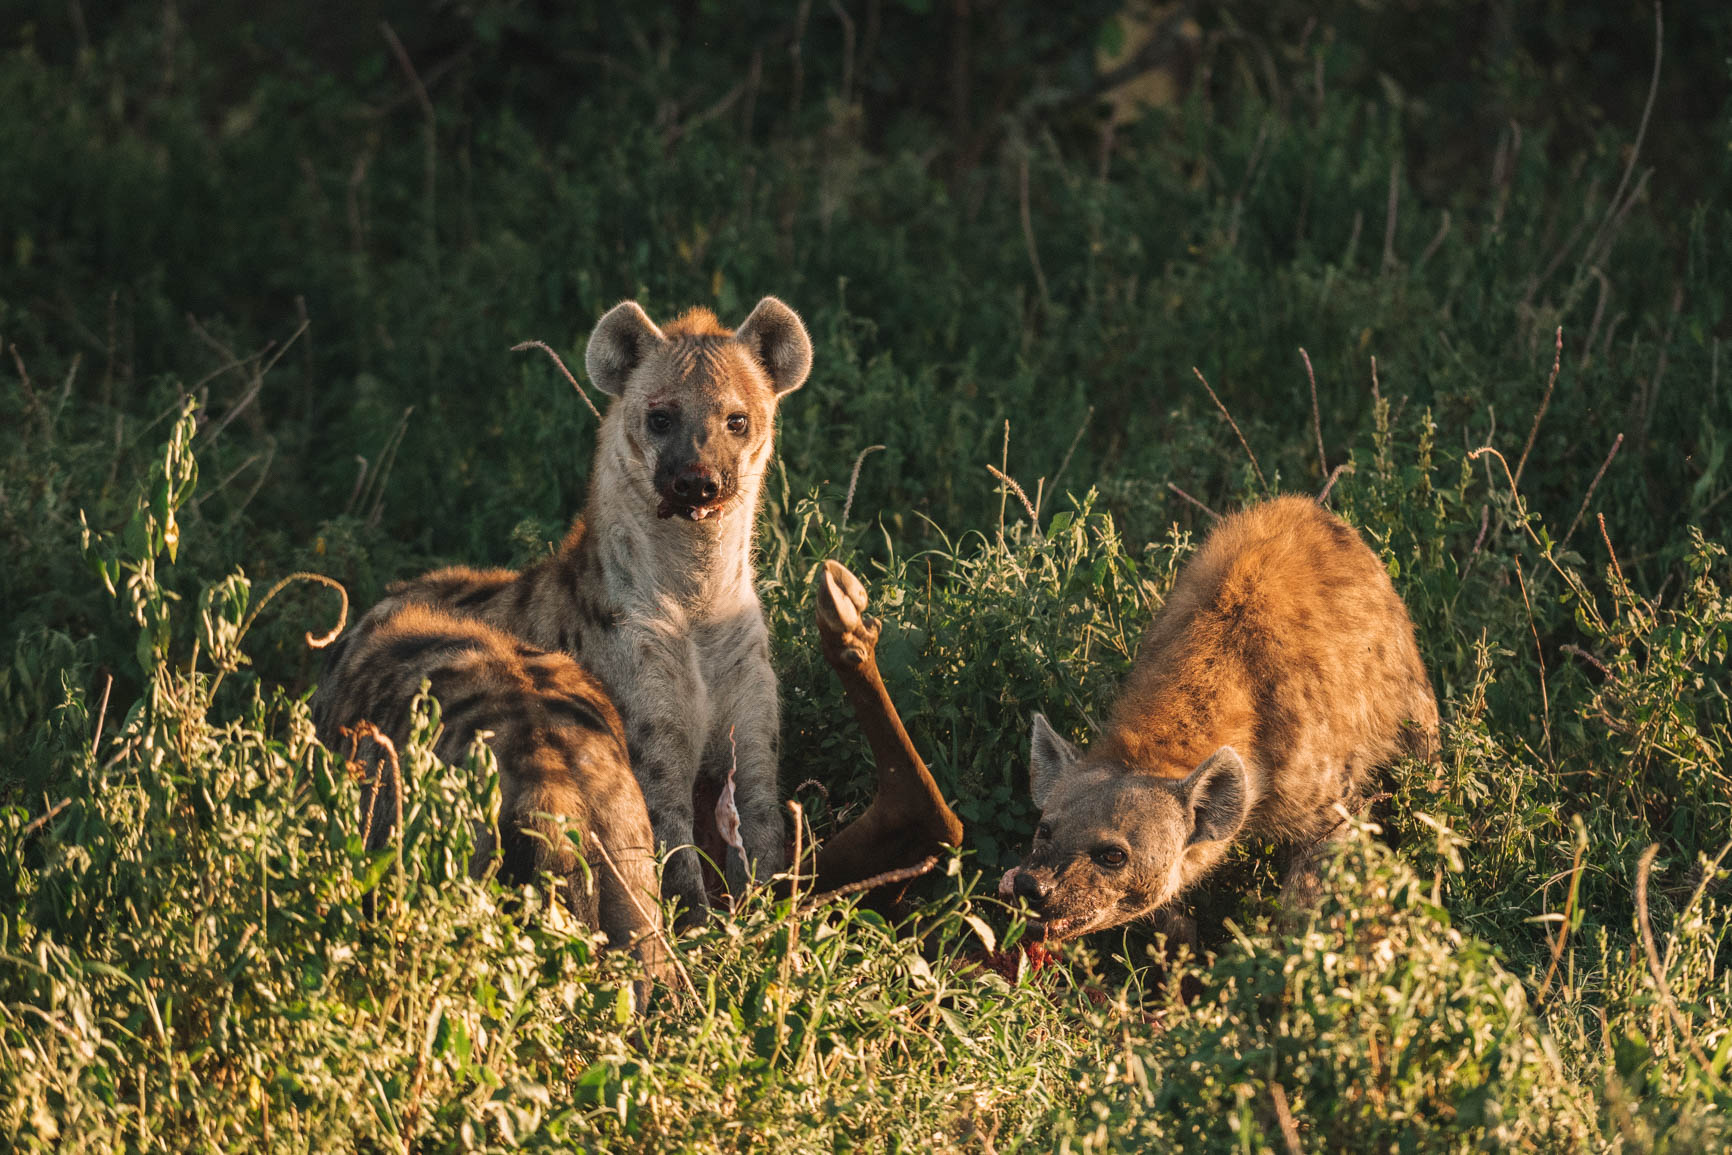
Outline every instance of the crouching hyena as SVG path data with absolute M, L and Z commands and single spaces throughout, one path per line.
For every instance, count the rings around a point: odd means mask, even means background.
M 1068 938 L 1151 914 L 1207 873 L 1241 834 L 1271 838 L 1290 847 L 1288 897 L 1303 897 L 1319 846 L 1339 830 L 1338 804 L 1355 807 L 1373 770 L 1405 754 L 1429 756 L 1436 750 L 1438 712 L 1407 613 L 1382 566 L 1353 529 L 1309 499 L 1290 497 L 1268 501 L 1225 519 L 1180 574 L 1165 605 L 1149 627 L 1103 736 L 1085 754 L 1054 732 L 1040 713 L 1034 716 L 1030 779 L 1033 797 L 1042 812 L 1031 854 L 1002 883 L 1003 892 L 1027 900 L 1049 939 Z
M 477 734 L 485 733 L 500 765 L 499 847 L 502 877 L 522 885 L 551 873 L 561 902 L 581 920 L 605 932 L 611 946 L 630 950 L 645 963 L 648 978 L 657 979 L 665 968 L 652 827 L 640 790 L 631 772 L 622 722 L 602 686 L 567 655 L 542 651 L 477 622 L 411 603 L 387 613 L 372 612 L 332 647 L 324 677 L 311 702 L 319 740 L 332 750 L 345 750 L 344 730 L 351 731 L 374 786 L 367 824 L 369 849 L 385 846 L 401 806 L 400 785 L 358 726 L 368 721 L 396 745 L 408 736 L 412 701 L 425 681 L 441 706 L 441 729 L 433 752 L 447 761 L 461 757 Z M 567 832 L 578 835 L 584 863 Z
M 522 572 L 449 568 L 394 587 L 376 613 L 417 601 L 483 621 L 541 648 L 576 655 L 605 684 L 626 724 L 631 756 L 661 846 L 679 848 L 666 865 L 662 892 L 680 900 L 682 925 L 701 919 L 708 908 L 694 842 L 693 790 L 700 773 L 724 778 L 736 766 L 736 800 L 747 863 L 731 852 L 726 873 L 736 890 L 751 876 L 764 877 L 783 868 L 784 831 L 778 799 L 779 702 L 762 612 L 753 582 L 752 538 L 762 478 L 772 454 L 774 417 L 781 398 L 805 382 L 813 358 L 809 336 L 797 315 L 778 299 L 764 298 L 737 331 L 727 330 L 708 310 L 694 309 L 662 329 L 631 301 L 617 306 L 600 320 L 589 341 L 585 365 L 594 384 L 614 399 L 601 426 L 586 505 L 556 555 Z

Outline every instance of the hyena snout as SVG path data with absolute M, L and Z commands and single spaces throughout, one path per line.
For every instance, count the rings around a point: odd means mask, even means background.
M 699 459 L 687 459 L 662 462 L 656 472 L 655 483 L 661 499 L 658 515 L 663 518 L 678 516 L 696 521 L 718 512 L 734 497 L 733 470 Z
M 669 486 L 670 495 L 689 504 L 704 504 L 716 501 L 720 495 L 721 487 L 718 477 L 706 466 L 698 464 L 686 467 L 674 476 Z
M 1054 888 L 1054 880 L 1049 876 L 1044 877 L 1038 872 L 1025 868 L 1019 868 L 1012 874 L 1011 887 L 1014 896 L 1023 900 L 1038 910 L 1051 894 Z

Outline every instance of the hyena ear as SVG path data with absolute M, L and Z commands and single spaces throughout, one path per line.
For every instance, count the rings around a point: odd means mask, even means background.
M 604 393 L 616 397 L 622 395 L 630 374 L 656 345 L 667 340 L 662 332 L 635 301 L 625 301 L 612 309 L 602 317 L 591 334 L 585 354 L 585 366 L 593 384 Z
M 792 309 L 775 297 L 764 297 L 735 332 L 734 337 L 768 373 L 775 393 L 780 396 L 799 388 L 806 380 L 811 368 L 813 355 L 811 342 L 804 324 Z
M 1043 807 L 1054 785 L 1082 757 L 1082 752 L 1052 728 L 1043 714 L 1038 712 L 1033 715 L 1031 744 L 1030 783 L 1032 799 L 1037 807 Z
M 1224 746 L 1203 761 L 1179 786 L 1181 796 L 1190 806 L 1195 822 L 1187 844 L 1208 841 L 1227 841 L 1236 835 L 1247 819 L 1250 806 L 1248 772 L 1241 757 L 1232 746 Z

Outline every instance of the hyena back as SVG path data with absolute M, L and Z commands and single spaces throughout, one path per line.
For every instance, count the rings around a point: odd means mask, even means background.
M 409 730 L 412 701 L 424 683 L 441 705 L 441 725 L 433 752 L 448 762 L 462 757 L 477 734 L 485 733 L 500 768 L 499 854 L 502 877 L 521 885 L 552 874 L 560 901 L 580 920 L 605 932 L 611 945 L 634 951 L 653 980 L 664 970 L 653 836 L 645 803 L 630 768 L 622 723 L 602 686 L 567 655 L 540 650 L 479 622 L 413 604 L 370 613 L 335 644 L 312 704 L 317 736 L 332 750 L 348 749 L 344 734 L 368 722 L 400 746 Z M 376 784 L 367 820 L 369 849 L 385 846 L 398 814 L 400 785 L 364 737 L 357 750 Z
M 1338 803 L 1351 809 L 1360 801 L 1373 770 L 1407 754 L 1429 757 L 1436 751 L 1439 714 L 1408 616 L 1382 565 L 1353 529 L 1308 498 L 1269 500 L 1224 520 L 1185 568 L 1145 636 L 1102 738 L 1084 753 L 1059 736 L 1039 713 L 1034 716 L 1030 786 L 1042 814 L 1031 854 L 1005 878 L 1004 891 L 1028 900 L 1049 938 L 1067 938 L 1151 914 L 1217 865 L 1234 839 L 1255 834 L 1289 846 L 1289 895 L 1305 890 L 1318 847 L 1339 830 Z
M 782 397 L 804 383 L 812 362 L 809 336 L 796 314 L 775 298 L 764 298 L 738 330 L 727 330 L 706 310 L 694 310 L 660 328 L 632 301 L 604 315 L 590 338 L 585 362 L 593 383 L 614 398 L 601 425 L 586 505 L 556 555 L 523 571 L 447 569 L 393 587 L 384 608 L 419 601 L 485 622 L 539 647 L 574 655 L 605 684 L 625 721 L 633 765 L 662 847 L 675 849 L 664 871 L 663 892 L 680 900 L 682 924 L 702 918 L 707 906 L 694 844 L 694 788 L 701 774 L 724 779 L 733 768 L 746 862 L 731 853 L 726 867 L 731 887 L 776 872 L 784 863 L 784 832 L 778 798 L 779 701 L 763 615 L 753 582 L 752 535 L 762 478 L 771 458 L 775 411 Z

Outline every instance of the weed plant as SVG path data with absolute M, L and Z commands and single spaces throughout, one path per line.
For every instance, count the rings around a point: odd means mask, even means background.
M 989 124 L 941 119 L 922 6 L 887 6 L 876 57 L 828 23 L 792 63 L 760 56 L 761 87 L 726 94 L 782 14 L 752 7 L 705 53 L 709 14 L 616 29 L 484 3 L 441 15 L 461 36 L 278 43 L 270 7 L 232 33 L 138 8 L 72 36 L 40 13 L 0 56 L 0 330 L 14 374 L 0 405 L 0 1133 L 15 1150 L 658 1149 L 1710 1150 L 1727 1142 L 1732 706 L 1726 280 L 1732 249 L 1724 101 L 1697 124 L 1720 151 L 1670 163 L 1689 134 L 1635 106 L 1621 132 L 1532 104 L 1522 52 L 1484 96 L 1527 118 L 1473 151 L 1438 125 L 1459 94 L 1369 76 L 1370 33 L 1400 14 L 1332 12 L 1302 41 L 1279 4 L 1262 24 L 1223 8 L 1188 96 L 1101 136 L 1070 100 L 1080 8 L 979 67 L 1014 100 Z M 368 854 L 357 827 L 362 783 L 312 739 L 305 702 L 339 598 L 305 571 L 339 582 L 362 609 L 391 581 L 443 561 L 521 564 L 546 552 L 582 499 L 594 418 L 523 338 L 544 338 L 575 366 L 588 324 L 627 294 L 660 315 L 699 302 L 736 321 L 766 291 L 803 310 L 818 346 L 814 380 L 787 404 L 761 524 L 759 573 L 785 696 L 784 786 L 823 835 L 865 802 L 870 759 L 812 639 L 811 577 L 832 556 L 869 579 L 888 689 L 968 828 L 967 843 L 921 894 L 913 936 L 846 902 L 810 909 L 762 895 L 677 946 L 685 980 L 634 1007 L 631 967 L 535 898 L 467 877 L 471 832 L 497 802 L 486 748 L 453 767 L 430 756 L 439 707 L 427 700 L 402 755 L 408 808 L 393 846 Z M 1314 915 L 1283 914 L 1259 845 L 1192 897 L 1204 953 L 1172 960 L 1137 929 L 1007 976 L 977 963 L 1026 929 L 991 893 L 1034 824 L 1025 782 L 1028 712 L 1086 739 L 1214 509 L 1323 489 L 1379 553 L 1409 607 L 1447 719 L 1441 760 L 1393 767 Z M 508 67 L 504 45 L 586 29 L 611 76 L 554 116 L 554 66 Z M 1666 12 L 1666 51 L 1690 61 L 1727 29 L 1725 14 Z M 886 77 L 892 48 L 912 60 L 906 98 Z

